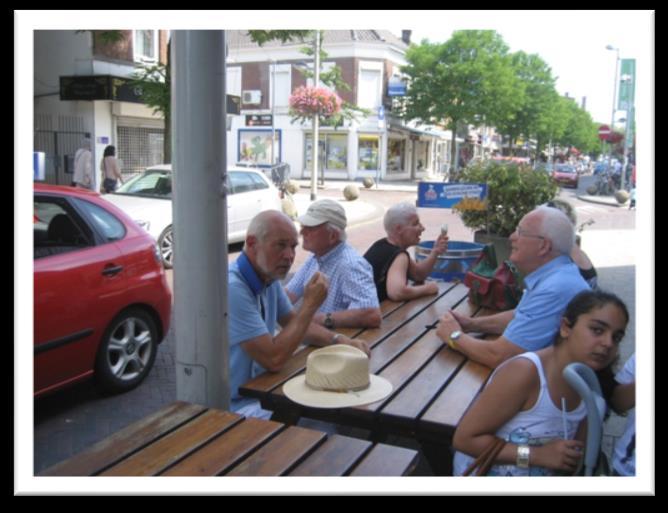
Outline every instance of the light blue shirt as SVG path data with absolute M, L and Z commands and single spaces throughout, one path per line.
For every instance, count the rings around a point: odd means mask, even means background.
M 526 286 L 523 296 L 515 310 L 514 317 L 507 327 L 503 334 L 505 338 L 526 351 L 535 351 L 548 346 L 553 343 L 557 334 L 562 316 L 570 300 L 581 291 L 591 289 L 581 275 L 578 268 L 568 256 L 559 256 L 525 277 L 524 282 Z
M 232 412 L 257 402 L 256 400 L 240 396 L 238 390 L 240 386 L 264 371 L 262 367 L 251 359 L 241 346 L 243 342 L 265 334 L 273 335 L 276 329 L 278 320 L 292 311 L 292 305 L 278 280 L 266 285 L 258 277 L 244 253 L 242 253 L 236 261 L 230 265 L 228 272 L 228 300 L 229 320 L 228 325 L 230 360 L 230 391 Z
M 304 294 L 304 288 L 315 272 L 320 270 L 329 280 L 328 296 L 319 309 L 320 312 L 327 313 L 351 309 L 378 308 L 379 304 L 373 276 L 373 270 L 369 262 L 347 243 L 343 242 L 321 257 L 310 256 L 303 265 L 295 274 L 287 285 L 287 290 L 301 299 Z

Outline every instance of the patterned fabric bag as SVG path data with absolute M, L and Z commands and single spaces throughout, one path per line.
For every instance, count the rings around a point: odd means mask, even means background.
M 502 311 L 515 308 L 522 296 L 522 290 L 520 284 L 520 278 L 516 268 L 510 261 L 505 261 L 497 266 L 497 260 L 493 245 L 489 244 L 484 247 L 479 258 L 465 276 L 464 283 L 469 289 L 469 299 L 473 304 L 490 309 Z

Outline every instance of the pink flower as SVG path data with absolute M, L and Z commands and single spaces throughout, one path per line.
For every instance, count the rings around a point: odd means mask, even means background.
M 289 99 L 290 108 L 293 115 L 304 117 L 311 117 L 316 114 L 327 119 L 340 111 L 342 105 L 342 101 L 336 93 L 322 87 L 316 87 L 302 86 L 294 90 Z

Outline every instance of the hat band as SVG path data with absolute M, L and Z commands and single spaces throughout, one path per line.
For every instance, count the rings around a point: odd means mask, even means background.
M 369 388 L 371 384 L 370 382 L 366 385 L 361 386 L 359 387 L 340 389 L 316 386 L 309 383 L 305 382 L 306 386 L 314 390 L 320 391 L 324 391 L 336 393 L 341 393 L 356 392 L 364 390 Z

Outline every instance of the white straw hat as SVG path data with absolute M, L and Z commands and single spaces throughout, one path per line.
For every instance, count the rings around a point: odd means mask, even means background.
M 283 385 L 283 391 L 288 398 L 302 405 L 318 408 L 339 408 L 362 405 L 378 401 L 386 397 L 391 393 L 393 388 L 390 382 L 383 378 L 369 373 L 369 357 L 362 351 L 352 346 L 336 344 L 312 352 L 307 358 L 306 367 L 306 373 L 291 379 Z

